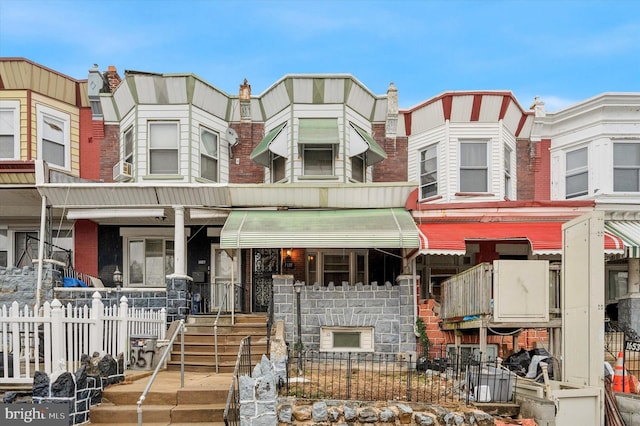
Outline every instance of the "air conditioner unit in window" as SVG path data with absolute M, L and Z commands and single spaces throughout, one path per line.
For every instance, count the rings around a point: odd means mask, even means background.
M 130 180 L 132 176 L 132 164 L 124 161 L 119 161 L 113 168 L 113 180 L 121 182 Z

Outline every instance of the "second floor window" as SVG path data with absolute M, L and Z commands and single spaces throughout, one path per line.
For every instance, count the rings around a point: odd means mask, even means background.
M 488 142 L 462 142 L 460 145 L 460 192 L 487 192 L 488 188 L 488 162 L 487 160 Z
M 4 160 L 19 159 L 20 152 L 19 129 L 20 129 L 18 117 L 19 117 L 19 101 L 0 101 L 0 160 Z
M 133 127 L 131 127 L 125 131 L 124 136 L 124 162 L 132 164 L 133 162 Z
M 216 182 L 218 181 L 218 135 L 215 133 L 205 128 L 201 128 L 201 177 Z
M 437 158 L 437 145 L 432 145 L 420 153 L 420 197 L 424 199 L 434 196 L 438 194 Z
M 640 192 L 640 142 L 636 143 L 613 143 L 614 155 L 613 166 L 614 180 L 613 184 L 614 192 Z
M 572 151 L 566 153 L 566 178 L 565 183 L 566 199 L 568 199 L 588 194 L 588 150 L 586 147 Z
M 68 115 L 48 107 L 37 105 L 38 124 L 38 149 L 39 157 L 51 165 L 57 166 L 66 169 L 70 169 L 70 136 L 69 132 L 70 118 Z
M 506 198 L 512 198 L 511 190 L 512 178 L 511 166 L 512 156 L 512 150 L 508 147 L 505 146 L 504 151 L 504 178 L 505 194 L 504 194 Z
M 333 160 L 334 156 L 334 145 L 324 144 L 320 145 L 307 144 L 302 145 L 303 153 L 302 152 L 303 160 L 304 175 L 319 176 L 326 175 L 330 176 L 334 174 Z
M 362 154 L 351 157 L 351 165 L 352 169 L 351 171 L 353 180 L 359 182 L 364 182 L 366 174 L 366 168 L 365 163 L 364 154 Z
M 151 122 L 149 125 L 149 169 L 151 174 L 166 174 L 175 175 L 179 173 L 178 162 L 178 122 Z
M 280 156 L 272 153 L 271 162 L 271 182 L 276 183 L 284 180 L 286 176 L 286 158 Z

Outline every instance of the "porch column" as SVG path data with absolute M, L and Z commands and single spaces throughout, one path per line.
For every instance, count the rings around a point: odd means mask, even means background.
M 640 332 L 640 258 L 627 258 L 628 265 L 627 288 L 627 294 L 618 301 L 618 324 L 623 330 L 630 329 L 636 332 Z
M 628 263 L 628 272 L 627 291 L 628 295 L 640 293 L 640 258 L 631 258 L 631 257 L 627 259 Z
M 186 254 L 184 220 L 184 206 L 173 206 L 175 218 L 174 225 L 174 274 L 178 276 L 185 276 L 185 262 Z

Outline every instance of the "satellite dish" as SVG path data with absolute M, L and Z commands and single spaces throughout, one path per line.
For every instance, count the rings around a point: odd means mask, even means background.
M 237 132 L 232 128 L 227 128 L 226 133 L 226 138 L 228 143 L 231 147 L 235 147 L 238 143 L 239 141 Z

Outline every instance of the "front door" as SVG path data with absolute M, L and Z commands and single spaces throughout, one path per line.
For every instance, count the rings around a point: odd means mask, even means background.
M 211 311 L 216 313 L 219 309 L 223 312 L 231 312 L 232 303 L 234 303 L 234 311 L 240 312 L 242 307 L 242 286 L 240 278 L 238 262 L 234 262 L 233 260 L 225 250 L 219 248 L 219 244 L 212 244 L 211 249 L 212 260 L 211 263 Z M 235 292 L 234 296 L 231 292 Z
M 267 312 L 272 298 L 272 276 L 279 273 L 280 257 L 280 249 L 253 249 L 253 259 L 252 308 L 253 312 Z

